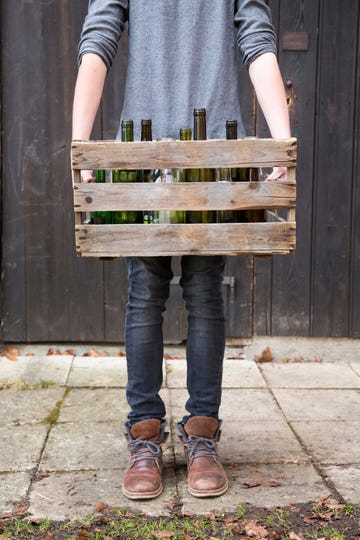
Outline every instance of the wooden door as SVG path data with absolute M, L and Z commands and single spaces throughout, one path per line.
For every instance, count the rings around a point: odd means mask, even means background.
M 76 49 L 88 1 L 52 0 L 46 2 L 2 0 L 1 5 L 2 205 L 2 281 L 1 326 L 2 340 L 9 342 L 122 342 L 127 288 L 126 266 L 124 260 L 110 261 L 83 260 L 75 256 L 74 244 L 70 166 L 71 110 L 76 71 Z M 224 289 L 227 317 L 227 335 L 233 337 L 246 337 L 256 334 L 280 335 L 360 337 L 359 280 L 360 242 L 359 129 L 360 89 L 359 66 L 360 6 L 358 0 L 270 0 L 274 23 L 278 31 L 279 59 L 287 91 L 294 136 L 299 139 L 297 232 L 297 250 L 295 255 L 268 258 L 234 257 L 228 259 Z M 127 37 L 123 36 L 120 49 L 106 83 L 105 93 L 94 131 L 94 137 L 113 138 L 117 130 L 122 100 L 127 52 Z M 173 283 L 164 325 L 165 341 L 178 342 L 186 338 L 186 315 L 178 283 L 179 261 L 175 259 Z M 267 135 L 263 119 L 254 100 L 246 69 L 239 67 L 239 93 L 248 134 Z

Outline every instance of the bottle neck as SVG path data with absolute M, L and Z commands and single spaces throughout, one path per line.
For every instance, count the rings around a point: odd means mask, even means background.
M 180 140 L 183 141 L 187 141 L 191 140 L 192 136 L 192 132 L 191 128 L 183 128 L 181 129 L 180 130 Z
M 124 121 L 122 122 L 121 131 L 121 141 L 124 142 L 131 142 L 134 140 L 133 129 L 133 122 L 131 121 Z
M 238 125 L 237 121 L 227 121 L 226 124 L 226 139 L 230 140 L 237 139 L 238 137 L 238 133 L 237 135 L 238 129 Z
M 207 138 L 206 127 L 206 113 L 205 109 L 195 109 L 194 112 L 194 140 L 206 140 Z
M 144 121 L 144 119 L 141 123 L 141 141 L 152 141 L 152 125 L 151 120 L 148 120 Z

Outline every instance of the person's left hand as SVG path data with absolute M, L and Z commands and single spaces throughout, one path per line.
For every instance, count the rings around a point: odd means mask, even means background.
M 265 181 L 267 182 L 271 182 L 279 180 L 287 180 L 287 167 L 274 167 L 271 173 L 266 177 Z

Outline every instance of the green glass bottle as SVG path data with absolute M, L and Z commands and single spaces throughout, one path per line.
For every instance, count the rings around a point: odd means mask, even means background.
M 112 224 L 112 211 L 94 211 L 90 215 L 91 224 Z M 105 170 L 95 170 L 95 183 L 105 183 L 106 179 L 106 175 Z
M 236 181 L 237 177 L 237 168 L 223 167 L 225 168 L 220 168 L 217 172 L 217 180 L 221 182 L 229 182 Z M 236 221 L 236 215 L 234 211 L 230 210 L 218 210 L 216 213 L 216 221 L 219 223 L 230 223 Z M 226 140 L 232 140 L 237 139 L 238 124 L 237 120 L 226 120 Z
M 194 140 L 206 140 L 207 136 L 206 121 L 206 109 L 201 108 L 199 109 L 194 109 L 193 115 L 194 127 Z M 209 223 L 214 222 L 214 218 L 215 216 L 214 211 L 190 211 L 187 216 L 189 223 Z M 192 182 L 210 182 L 215 180 L 215 173 L 214 169 L 191 169 L 190 177 Z
M 190 169 L 173 169 L 173 182 L 184 182 L 189 181 Z M 183 210 L 179 210 L 177 211 L 170 211 L 170 223 L 186 223 L 186 212 Z M 192 137 L 192 132 L 191 128 L 181 128 L 179 133 L 180 141 L 190 141 Z
M 142 212 L 132 211 L 114 211 L 113 214 L 113 223 L 116 224 L 135 223 L 139 221 L 139 213 L 142 219 Z M 134 182 L 138 181 L 138 171 L 134 170 L 113 170 L 113 183 L 126 182 Z M 133 120 L 123 120 L 121 124 L 121 142 L 131 142 L 134 140 L 133 131 Z
M 152 119 L 141 119 L 141 141 L 152 141 Z M 142 222 L 146 224 L 154 224 L 154 216 L 156 212 L 151 210 L 142 212 L 143 216 Z M 151 170 L 142 170 L 142 182 L 152 182 Z

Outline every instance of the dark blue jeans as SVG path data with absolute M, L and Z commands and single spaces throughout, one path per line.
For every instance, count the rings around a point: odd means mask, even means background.
M 173 276 L 171 268 L 171 257 L 128 258 L 129 296 L 126 312 L 126 324 L 125 333 L 128 375 L 127 398 L 131 411 L 128 417 L 128 425 L 150 418 L 164 419 L 165 414 L 165 406 L 159 394 L 163 379 L 163 335 L 162 331 L 163 315 L 169 294 L 170 282 Z M 189 416 L 185 417 L 185 421 L 191 416 L 209 416 L 217 418 L 221 399 L 222 372 L 225 343 L 225 323 L 222 287 L 225 259 L 221 256 L 183 256 L 181 260 L 182 274 L 180 282 L 188 314 L 187 357 L 187 385 L 189 396 L 186 406 Z

